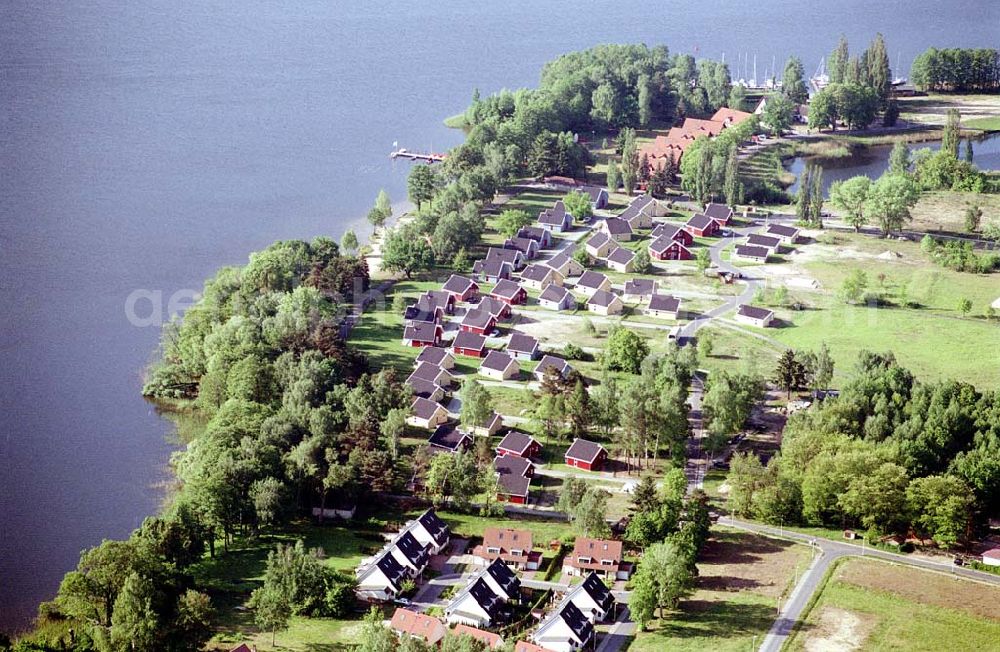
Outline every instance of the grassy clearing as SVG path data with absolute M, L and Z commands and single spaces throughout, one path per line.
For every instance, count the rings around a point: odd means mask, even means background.
M 688 652 L 702 651 L 725 652 L 752 649 L 755 636 L 759 643 L 773 622 L 777 603 L 790 589 L 796 575 L 808 567 L 811 551 L 806 547 L 749 533 L 723 529 L 713 529 L 712 538 L 706 546 L 698 563 L 699 575 L 695 595 L 681 603 L 681 608 L 666 619 L 654 621 L 647 631 L 639 632 L 629 648 L 629 652 L 651 652 L 665 650 Z
M 924 97 L 904 98 L 900 100 L 901 119 L 922 124 L 939 126 L 945 123 L 947 109 L 956 108 L 961 111 L 963 126 L 973 126 L 971 123 L 984 119 L 997 119 L 1000 115 L 1000 96 L 996 95 L 956 94 L 930 94 Z
M 993 649 L 1000 638 L 1000 589 L 931 572 L 866 560 L 849 560 L 837 566 L 806 618 L 804 625 L 789 642 L 788 650 L 833 649 L 852 644 L 855 649 L 876 650 L 923 649 L 973 650 Z
M 912 210 L 913 220 L 909 225 L 910 228 L 917 230 L 965 235 L 965 211 L 970 204 L 978 205 L 983 211 L 983 224 L 1000 219 L 1000 194 L 983 194 L 967 192 L 934 191 L 921 193 L 919 201 Z
M 1000 116 L 994 116 L 992 117 L 985 117 L 963 120 L 963 127 L 970 128 L 986 131 L 1000 131 Z

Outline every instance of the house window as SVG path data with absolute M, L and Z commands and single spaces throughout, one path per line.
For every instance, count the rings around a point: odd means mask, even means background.
M 593 558 L 581 556 L 577 560 L 579 564 L 587 564 L 591 563 L 592 559 Z
M 500 552 L 500 548 L 498 547 L 488 547 L 486 551 L 490 554 L 499 554 Z
M 523 550 L 519 549 L 512 549 L 510 554 L 514 556 L 522 556 L 523 554 Z
M 602 564 L 600 565 L 610 566 L 614 564 L 614 561 L 609 559 L 602 559 L 600 563 Z

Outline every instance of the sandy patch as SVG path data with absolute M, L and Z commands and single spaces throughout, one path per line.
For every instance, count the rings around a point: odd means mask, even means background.
M 804 649 L 808 652 L 843 652 L 861 649 L 863 643 L 872 629 L 873 625 L 870 621 L 862 619 L 858 614 L 842 609 L 827 606 L 822 609 L 817 620 L 815 629 L 811 630 L 804 644 Z
M 930 571 L 870 561 L 853 560 L 841 568 L 838 579 L 843 582 L 871 590 L 891 593 L 913 602 L 957 610 L 978 616 L 1000 620 L 1000 587 L 963 580 Z

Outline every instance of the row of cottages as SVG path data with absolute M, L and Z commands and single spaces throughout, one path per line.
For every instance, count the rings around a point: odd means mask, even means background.
M 454 596 L 444 610 L 446 622 L 450 624 L 463 624 L 478 628 L 491 627 L 509 620 L 512 610 L 509 603 L 520 600 L 521 583 L 516 574 L 500 559 L 496 559 L 474 575 L 468 585 Z
M 487 650 L 497 650 L 503 646 L 503 639 L 497 634 L 462 624 L 458 625 L 450 631 L 440 619 L 405 608 L 397 608 L 390 621 L 389 627 L 400 638 L 407 637 L 420 640 L 432 648 L 441 646 L 447 636 L 469 636 L 482 642 Z
M 564 458 L 567 465 L 573 467 L 589 471 L 597 471 L 601 469 L 606 462 L 608 457 L 608 453 L 604 447 L 598 443 L 579 438 L 576 438 L 566 452 Z
M 472 552 L 474 563 L 481 565 L 488 565 L 498 560 L 518 570 L 537 570 L 542 556 L 541 552 L 533 550 L 533 536 L 531 531 L 506 528 L 487 527 L 484 531 L 482 544 L 475 546 Z
M 540 212 L 537 222 L 538 226 L 544 229 L 557 233 L 563 233 L 571 230 L 574 216 L 566 210 L 563 200 L 557 200 L 552 208 L 546 209 Z
M 609 200 L 609 195 L 606 189 L 596 186 L 583 183 L 569 177 L 563 176 L 548 176 L 543 178 L 543 182 L 552 188 L 586 193 L 589 196 L 592 208 L 596 210 L 606 208 Z
M 653 168 L 659 167 L 670 161 L 675 165 L 679 164 L 684 152 L 701 136 L 712 138 L 718 135 L 723 129 L 737 125 L 752 117 L 751 113 L 721 107 L 709 120 L 686 118 L 680 127 L 672 127 L 666 135 L 659 135 L 651 142 L 640 146 L 638 153 L 641 158 L 645 154 Z
M 733 210 L 724 204 L 710 203 L 705 206 L 704 212 L 695 214 L 684 224 L 684 229 L 696 237 L 712 237 L 718 235 L 722 229 L 728 226 L 733 219 Z
M 779 224 L 769 224 L 764 230 L 763 235 L 774 237 L 778 238 L 782 244 L 788 245 L 792 245 L 798 242 L 800 238 L 800 231 L 797 227 Z
M 549 249 L 552 245 L 552 236 L 551 231 L 540 226 L 525 226 L 520 229 L 517 234 L 517 238 L 525 238 L 533 240 L 537 242 L 540 249 Z
M 764 328 L 769 327 L 772 323 L 774 319 L 774 312 L 768 309 L 745 304 L 741 304 L 738 308 L 735 317 L 736 321 L 757 327 Z
M 403 583 L 420 575 L 429 561 L 430 556 L 438 554 L 450 543 L 450 529 L 436 514 L 433 509 L 429 509 L 414 520 L 406 524 L 400 531 L 377 555 L 360 565 L 356 572 L 357 586 L 356 593 L 361 600 L 382 602 L 394 599 L 399 595 Z
M 450 391 L 452 380 L 450 372 L 434 364 L 423 362 L 418 364 L 416 368 L 405 381 L 405 385 L 409 387 L 414 396 L 436 402 L 442 401 Z
M 614 618 L 615 614 L 616 601 L 611 591 L 605 583 L 596 572 L 590 572 L 582 582 L 566 593 L 563 602 L 571 602 L 594 624 Z
M 502 455 L 498 454 L 493 463 L 497 479 L 496 497 L 498 501 L 509 502 L 516 504 L 528 504 L 531 480 L 534 474 L 534 465 L 528 458 L 511 455 Z
M 631 576 L 633 565 L 623 560 L 623 545 L 621 541 L 583 537 L 577 537 L 572 553 L 567 555 L 563 563 L 563 573 L 572 576 L 581 576 L 591 573 L 595 573 L 609 581 L 622 580 L 628 580 Z

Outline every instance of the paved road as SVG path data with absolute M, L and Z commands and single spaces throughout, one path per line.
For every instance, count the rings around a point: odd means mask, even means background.
M 618 652 L 634 636 L 636 629 L 636 624 L 629 619 L 630 614 L 627 607 L 623 607 L 614 624 L 598 646 L 595 652 Z

